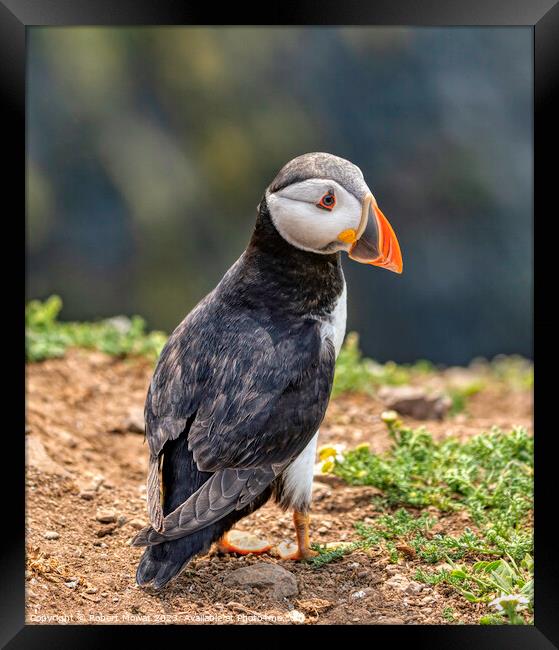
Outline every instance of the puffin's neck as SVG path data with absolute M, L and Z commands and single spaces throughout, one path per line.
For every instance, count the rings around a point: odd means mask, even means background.
M 344 280 L 339 252 L 331 254 L 319 254 L 298 249 L 286 241 L 279 233 L 273 223 L 264 197 L 258 207 L 258 213 L 254 231 L 244 256 L 242 276 L 244 288 L 250 297 L 259 300 L 266 298 L 280 309 L 301 315 L 310 314 L 320 315 L 331 313 L 343 290 Z

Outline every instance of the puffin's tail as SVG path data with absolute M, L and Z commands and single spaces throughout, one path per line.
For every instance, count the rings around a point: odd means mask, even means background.
M 216 525 L 201 529 L 183 538 L 172 540 L 146 548 L 140 560 L 136 574 L 136 581 L 141 587 L 153 582 L 154 588 L 160 588 L 177 575 L 195 555 L 206 552 L 214 541 L 220 537 L 222 530 L 216 521 Z M 187 444 L 187 429 L 176 439 L 167 441 L 164 448 L 162 468 L 164 491 L 165 495 L 163 507 L 165 516 L 193 494 L 211 475 L 198 470 Z
M 145 586 L 153 581 L 153 587 L 159 589 L 180 573 L 192 557 L 208 551 L 212 543 L 218 540 L 230 527 L 231 523 L 220 521 L 203 529 L 199 530 L 188 536 L 147 547 L 142 556 L 136 572 L 136 580 L 139 586 Z

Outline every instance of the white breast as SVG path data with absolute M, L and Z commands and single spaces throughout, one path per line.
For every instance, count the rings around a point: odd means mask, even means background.
M 292 464 L 283 472 L 284 487 L 286 499 L 291 506 L 299 510 L 306 511 L 310 507 L 314 466 L 319 431 L 318 430 L 307 446 Z M 340 351 L 346 331 L 347 303 L 347 294 L 345 280 L 343 290 L 329 318 L 324 321 L 322 333 L 326 337 L 330 338 L 334 344 L 337 358 Z
M 300 511 L 306 511 L 310 508 L 311 499 L 313 476 L 318 436 L 318 431 L 301 453 L 282 474 L 284 495 L 282 500 L 286 505 Z
M 347 295 L 346 285 L 344 280 L 343 290 L 338 300 L 331 313 L 327 317 L 321 316 L 322 326 L 321 330 L 323 338 L 328 338 L 333 342 L 337 358 L 340 351 L 346 331 L 347 303 L 346 299 Z
M 331 324 L 333 329 L 333 341 L 335 348 L 337 357 L 340 351 L 344 338 L 346 330 L 347 310 L 347 288 L 344 280 L 343 290 L 333 311 Z

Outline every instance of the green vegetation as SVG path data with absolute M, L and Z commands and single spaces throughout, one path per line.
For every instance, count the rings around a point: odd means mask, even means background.
M 359 541 L 354 542 L 337 548 L 326 548 L 328 547 L 316 543 L 311 545 L 312 549 L 318 552 L 318 555 L 309 559 L 308 562 L 312 564 L 315 568 L 321 567 L 331 562 L 339 559 L 351 553 L 356 550 L 363 548 L 363 544 Z
M 404 554 L 428 564 L 444 563 L 436 572 L 419 568 L 415 579 L 431 584 L 445 582 L 471 602 L 492 602 L 495 611 L 481 622 L 531 622 L 533 607 L 533 535 L 531 517 L 533 506 L 533 438 L 521 427 L 506 433 L 496 428 L 462 442 L 450 437 L 438 442 L 422 427 L 415 430 L 405 427 L 392 415 L 385 418 L 394 445 L 384 454 L 372 454 L 366 444 L 323 460 L 323 471 L 331 472 L 353 485 L 369 485 L 381 489 L 384 495 L 375 502 L 385 510 L 371 525 L 357 524 L 355 548 L 365 549 L 382 546 L 394 563 Z M 473 524 L 458 535 L 435 530 L 438 519 L 431 512 L 443 516 L 462 511 Z M 312 561 L 316 567 L 337 558 L 331 551 L 325 552 L 319 548 L 320 555 Z M 429 512 L 417 513 L 417 509 L 431 507 Z M 342 554 L 355 550 L 347 547 Z
M 373 394 L 381 386 L 389 385 L 394 386 L 408 384 L 428 379 L 439 371 L 439 377 L 443 380 L 444 390 L 452 400 L 450 416 L 466 411 L 469 399 L 484 389 L 489 383 L 502 386 L 509 390 L 524 390 L 533 388 L 533 365 L 531 361 L 516 355 L 505 356 L 501 354 L 491 361 L 483 360 L 475 360 L 465 372 L 471 371 L 471 377 L 467 376 L 457 385 L 450 376 L 446 375 L 444 369 L 438 369 L 428 360 L 420 360 L 412 364 L 399 364 L 389 361 L 383 364 L 362 356 L 359 347 L 358 333 L 352 332 L 347 335 L 337 361 L 332 396 L 336 396 L 345 393 L 360 393 Z
M 512 388 L 522 390 L 533 388 L 534 377 L 533 364 L 528 360 L 518 355 L 497 355 L 490 364 L 490 371 L 495 378 Z M 479 365 L 483 367 L 483 362 Z
M 533 623 L 533 556 L 527 553 L 521 562 L 517 563 L 511 556 L 490 561 L 483 560 L 470 564 L 456 564 L 451 561 L 448 567 L 434 572 L 428 572 L 418 568 L 415 576 L 416 580 L 432 585 L 444 583 L 452 587 L 468 601 L 474 603 L 488 603 L 493 610 L 481 617 L 480 624 L 500 624 L 507 623 L 518 624 Z
M 476 523 L 481 524 L 490 519 L 495 530 L 507 529 L 525 515 L 532 507 L 533 441 L 524 428 L 516 428 L 507 434 L 496 428 L 462 442 L 450 437 L 438 442 L 422 427 L 414 430 L 402 426 L 399 420 L 388 422 L 389 432 L 394 441 L 392 448 L 384 455 L 372 454 L 364 444 L 343 454 L 343 460 L 335 460 L 331 471 L 351 484 L 375 486 L 383 491 L 388 504 L 421 507 L 433 505 L 445 512 L 467 508 Z
M 380 385 L 403 385 L 409 383 L 412 376 L 433 372 L 435 368 L 429 361 L 421 360 L 412 365 L 397 364 L 390 361 L 384 364 L 363 357 L 359 349 L 359 338 L 357 333 L 351 331 L 346 337 L 345 341 L 336 363 L 336 369 L 332 396 L 348 392 L 373 393 Z
M 145 330 L 145 322 L 140 316 L 135 316 L 130 319 L 120 318 L 90 323 L 61 322 L 56 319 L 62 307 L 62 300 L 57 296 L 52 296 L 44 302 L 34 300 L 27 305 L 25 317 L 26 323 L 26 360 L 31 361 L 39 361 L 50 358 L 63 356 L 68 347 L 79 347 L 98 350 L 114 356 L 147 356 L 155 361 L 167 339 L 165 334 L 156 331 L 148 333 Z
M 470 397 L 480 392 L 485 386 L 484 381 L 474 381 L 462 387 L 450 387 L 447 391 L 452 402 L 450 410 L 450 414 L 453 415 L 463 412 L 467 409 L 467 402 Z
M 444 619 L 449 622 L 453 622 L 456 620 L 455 615 L 455 613 L 452 607 L 448 606 L 446 606 L 443 610 L 442 614 Z

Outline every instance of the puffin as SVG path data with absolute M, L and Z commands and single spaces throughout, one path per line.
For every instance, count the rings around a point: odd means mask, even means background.
M 313 476 L 319 431 L 330 398 L 336 361 L 345 335 L 347 291 L 340 256 L 345 252 L 354 261 L 402 273 L 402 257 L 398 239 L 356 164 L 332 154 L 317 152 L 300 155 L 283 166 L 266 190 L 257 208 L 256 222 L 247 247 L 215 287 L 188 314 L 169 337 L 153 373 L 145 404 L 145 434 L 149 451 L 146 498 L 150 524 L 137 533 L 130 545 L 145 547 L 136 572 L 137 584 L 160 589 L 179 574 L 193 557 L 208 552 L 215 542 L 220 551 L 242 554 L 273 551 L 270 544 L 233 530 L 233 525 L 272 499 L 285 511 L 292 509 L 296 543 L 285 545 L 275 554 L 286 560 L 305 560 L 317 553 L 311 548 L 309 531 Z

